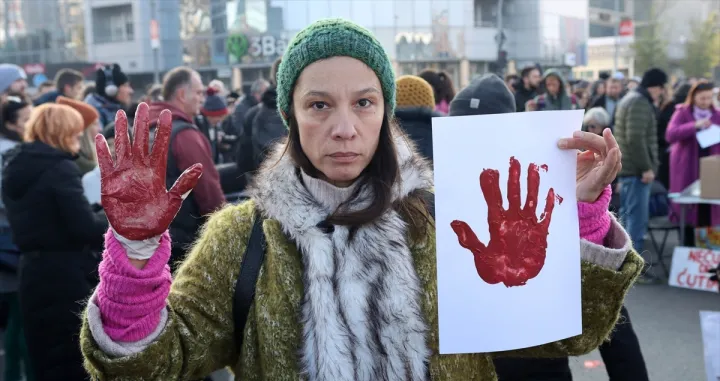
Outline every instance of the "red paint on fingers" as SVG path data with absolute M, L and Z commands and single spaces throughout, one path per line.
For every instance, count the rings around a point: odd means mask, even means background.
M 461 246 L 472 252 L 477 273 L 483 281 L 489 284 L 503 283 L 506 287 L 521 286 L 539 274 L 545 263 L 549 227 L 556 197 L 559 203 L 562 203 L 562 197 L 556 196 L 552 187 L 548 192 L 545 208 L 539 219 L 536 215 L 537 199 L 540 180 L 539 169 L 548 170 L 547 165 L 538 166 L 532 163 L 528 168 L 528 194 L 524 209 L 520 210 L 519 182 L 520 162 L 511 156 L 510 163 L 508 189 L 509 206 L 507 210 L 502 207 L 502 195 L 498 185 L 499 171 L 491 169 L 484 169 L 480 176 L 480 183 L 485 199 L 488 204 L 488 222 L 490 234 L 490 240 L 487 246 L 481 242 L 467 223 L 456 220 L 451 223 L 451 227 L 457 236 Z

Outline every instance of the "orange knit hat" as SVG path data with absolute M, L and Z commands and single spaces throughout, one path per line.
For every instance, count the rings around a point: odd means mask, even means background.
M 430 84 L 422 78 L 414 75 L 406 75 L 399 77 L 396 81 L 397 103 L 397 107 L 424 107 L 434 109 L 435 105 L 434 93 Z
M 99 114 L 96 109 L 92 106 L 86 103 L 59 95 L 55 103 L 68 106 L 74 109 L 80 113 L 83 119 L 84 123 L 84 128 L 86 129 L 94 122 L 99 119 Z

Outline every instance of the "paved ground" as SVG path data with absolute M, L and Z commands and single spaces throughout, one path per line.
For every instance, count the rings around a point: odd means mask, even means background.
M 720 295 L 706 292 L 686 290 L 668 287 L 668 285 L 636 285 L 629 295 L 626 302 L 635 328 L 640 340 L 649 371 L 651 381 L 705 381 L 703 352 L 699 321 L 699 310 L 720 310 Z M 602 360 L 597 351 L 586 356 L 570 359 L 575 381 L 608 381 L 603 364 L 593 367 L 586 367 L 586 360 L 595 365 L 599 364 L 593 361 Z M 225 374 L 215 374 L 212 378 L 216 381 L 231 381 L 230 375 Z M 669 244 L 665 254 L 669 258 L 672 249 L 677 241 L 673 239 Z M 0 381 L 2 381 L 2 363 L 0 359 Z M 647 243 L 646 248 L 652 247 Z

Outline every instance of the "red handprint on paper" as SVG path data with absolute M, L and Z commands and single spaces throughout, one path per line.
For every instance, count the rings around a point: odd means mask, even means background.
M 562 197 L 556 196 L 552 187 L 548 192 L 544 211 L 538 220 L 536 213 L 540 179 L 538 166 L 532 162 L 528 168 L 527 179 L 528 187 L 525 205 L 521 210 L 520 181 L 520 162 L 511 156 L 508 183 L 508 210 L 504 209 L 499 183 L 499 171 L 491 169 L 484 169 L 480 176 L 480 186 L 488 206 L 488 220 L 490 240 L 487 246 L 481 242 L 467 223 L 458 220 L 452 221 L 451 226 L 458 238 L 460 245 L 473 253 L 476 270 L 481 279 L 489 284 L 503 283 L 506 287 L 521 286 L 539 274 L 545 263 L 549 227 L 556 198 L 562 204 Z M 547 170 L 547 166 L 543 165 L 542 169 Z

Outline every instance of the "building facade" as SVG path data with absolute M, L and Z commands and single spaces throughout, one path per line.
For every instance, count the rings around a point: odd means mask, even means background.
M 588 0 L 257 0 L 45 0 L 41 1 L 0 0 L 13 5 L 30 3 L 57 4 L 73 2 L 80 5 L 79 24 L 84 25 L 76 40 L 77 49 L 87 61 L 101 63 L 118 62 L 132 77 L 151 81 L 154 69 L 162 73 L 177 65 L 189 65 L 210 76 L 220 77 L 233 85 L 248 84 L 260 77 L 267 77 L 272 62 L 282 55 L 289 40 L 301 29 L 316 20 L 331 17 L 340 17 L 352 20 L 371 30 L 382 44 L 400 74 L 416 73 L 427 68 L 446 70 L 458 86 L 463 86 L 473 77 L 491 70 L 501 54 L 517 67 L 533 63 L 566 69 L 586 61 L 588 26 Z M 158 21 L 160 42 L 158 52 L 153 51 L 150 39 L 150 22 L 154 18 Z M 28 58 L 29 62 L 41 62 L 62 56 L 49 53 Z M 54 13 L 46 10 L 35 15 L 49 15 Z M 32 21 L 39 25 L 53 24 L 43 21 Z

